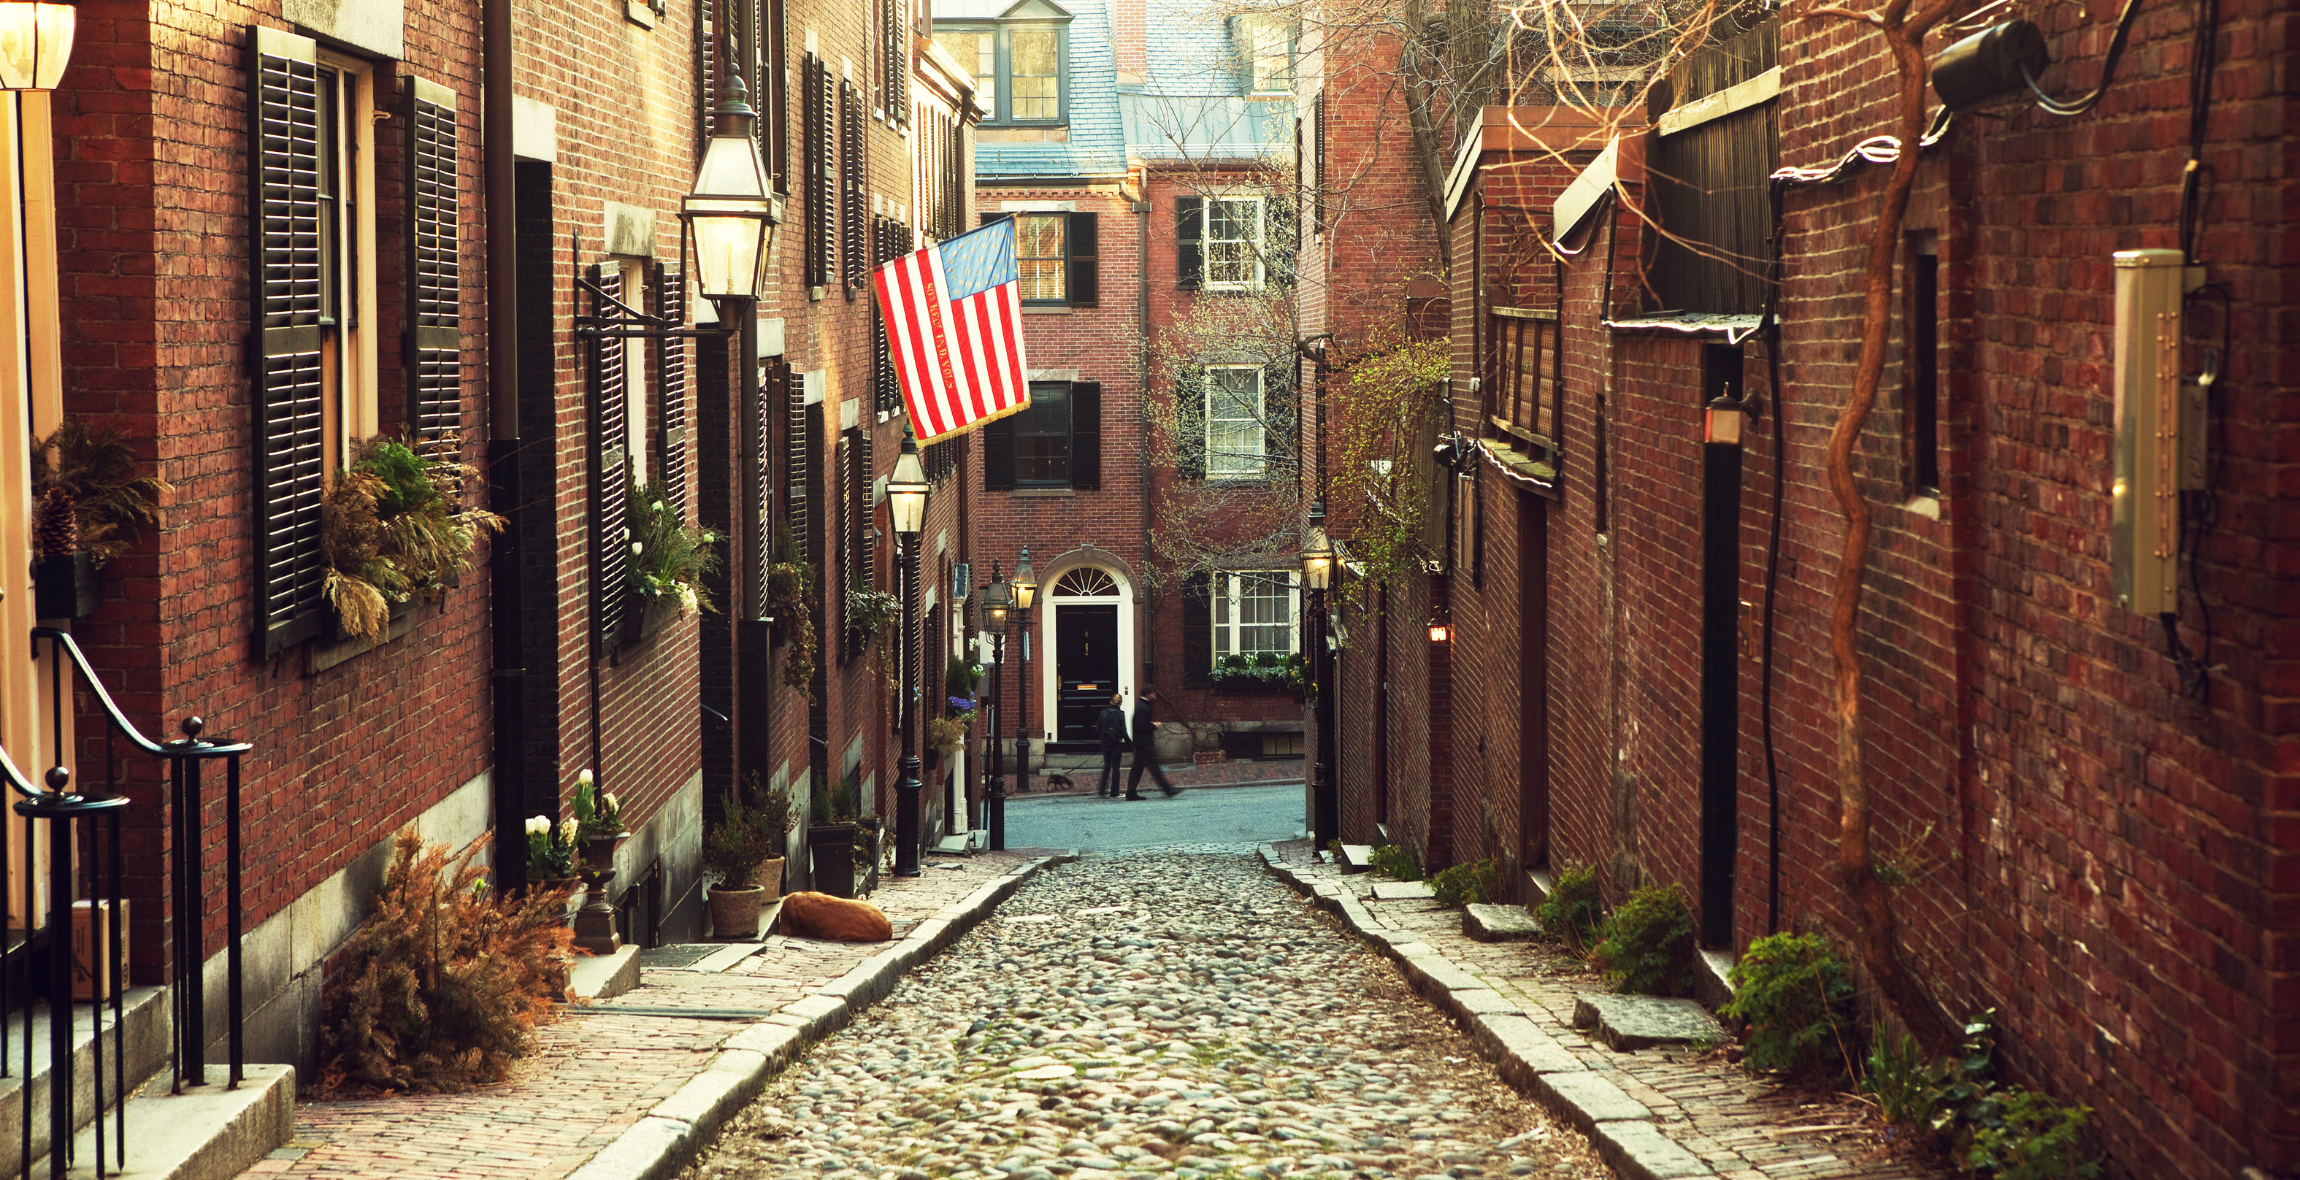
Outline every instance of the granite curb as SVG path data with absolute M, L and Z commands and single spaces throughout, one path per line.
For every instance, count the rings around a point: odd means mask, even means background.
M 1612 1079 L 1592 1069 L 1548 1032 L 1541 1020 L 1522 1011 L 1482 981 L 1431 946 L 1383 928 L 1352 891 L 1332 882 L 1309 879 L 1288 864 L 1266 843 L 1257 850 L 1268 870 L 1340 920 L 1397 963 L 1415 990 L 1456 1020 L 1509 1084 L 1533 1096 L 1590 1136 L 1603 1159 L 1625 1180 L 1690 1180 L 1718 1175 L 1703 1160 L 1661 1132 L 1652 1110 L 1622 1090 Z
M 637 1122 L 570 1174 L 567 1180 L 663 1180 L 674 1175 L 730 1114 L 755 1097 L 768 1080 L 789 1066 L 807 1046 L 845 1027 L 858 1011 L 885 997 L 908 970 L 941 952 L 1047 865 L 1075 862 L 1076 852 L 1037 857 L 921 922 L 893 946 L 867 959 L 813 994 L 796 1001 L 728 1038 L 706 1066 Z

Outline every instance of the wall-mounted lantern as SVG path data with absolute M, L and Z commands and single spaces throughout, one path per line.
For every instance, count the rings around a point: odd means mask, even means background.
M 58 86 L 72 53 L 76 29 L 77 5 L 71 0 L 6 0 L 0 3 L 0 88 L 11 91 L 52 90 Z

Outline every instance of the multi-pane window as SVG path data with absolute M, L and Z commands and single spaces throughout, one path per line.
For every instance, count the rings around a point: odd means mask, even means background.
M 1266 464 L 1263 371 L 1259 367 L 1223 366 L 1209 368 L 1206 373 L 1204 426 L 1206 439 L 1205 475 L 1213 479 L 1250 479 L 1262 477 Z
M 984 124 L 1056 124 L 1064 118 L 1064 69 L 1068 52 L 1066 15 L 1036 0 L 1026 0 L 997 24 L 949 24 L 936 27 L 934 39 L 976 78 L 978 102 L 987 113 Z
M 1208 289 L 1241 289 L 1259 286 L 1264 276 L 1261 252 L 1264 204 L 1259 196 L 1245 197 L 1209 197 L 1204 200 L 1204 286 Z
M 1029 389 L 1030 406 L 1014 416 L 1014 483 L 1015 487 L 1066 487 L 1070 485 L 1071 433 L 1070 389 L 1066 383 L 1033 383 Z
M 620 347 L 624 354 L 621 369 L 620 395 L 624 405 L 622 438 L 609 443 L 619 442 L 625 448 L 629 480 L 643 488 L 651 479 L 648 458 L 649 411 L 647 365 L 648 340 L 634 337 L 609 346 Z M 648 263 L 637 258 L 624 258 L 613 264 L 620 269 L 622 302 L 635 309 L 645 309 L 647 297 Z M 607 391 L 611 397 L 617 391 Z
M 1027 303 L 1066 303 L 1068 299 L 1066 276 L 1068 257 L 1066 238 L 1069 216 L 1064 213 L 1024 213 L 1015 215 L 1021 299 Z
M 1231 573 L 1215 577 L 1212 600 L 1213 663 L 1219 665 L 1225 656 L 1235 654 L 1251 660 L 1260 652 L 1289 655 L 1299 648 L 1294 606 L 1298 573 L 1279 571 Z
M 1052 121 L 1061 117 L 1060 84 L 1060 30 L 1051 24 L 1009 28 L 1009 108 L 1007 119 L 1014 121 Z
M 1274 15 L 1253 15 L 1238 18 L 1237 35 L 1241 55 L 1244 59 L 1247 86 L 1250 92 L 1259 94 L 1291 92 L 1294 82 L 1294 30 L 1291 22 Z

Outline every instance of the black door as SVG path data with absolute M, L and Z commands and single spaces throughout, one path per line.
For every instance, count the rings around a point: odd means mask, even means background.
M 1065 742 L 1096 742 L 1094 725 L 1099 709 L 1117 689 L 1118 663 L 1117 605 L 1080 605 L 1061 606 L 1057 620 L 1056 653 L 1058 696 L 1056 741 Z

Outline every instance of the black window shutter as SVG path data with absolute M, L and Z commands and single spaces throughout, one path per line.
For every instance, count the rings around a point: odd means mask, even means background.
M 1070 385 L 1071 439 L 1071 487 L 1077 490 L 1098 490 L 1102 458 L 1100 385 L 1093 382 L 1075 382 Z
M 1196 290 L 1201 284 L 1203 276 L 1203 217 L 1202 213 L 1203 199 L 1199 197 L 1178 197 L 1176 201 L 1177 287 Z
M 1313 104 L 1312 129 L 1313 231 L 1321 235 L 1327 232 L 1326 216 L 1327 168 L 1326 143 L 1326 95 L 1321 87 Z
M 1091 307 L 1098 305 L 1098 214 L 1094 212 L 1073 212 L 1068 215 L 1067 236 L 1068 251 L 1067 270 L 1067 283 L 1070 305 Z
M 259 353 L 255 395 L 256 470 L 261 558 L 258 566 L 259 646 L 266 657 L 319 632 L 324 619 L 321 511 L 325 487 L 324 400 L 326 393 L 321 349 L 318 226 L 313 206 L 318 174 L 316 42 L 260 26 L 251 29 L 253 242 L 257 272 L 252 308 Z
M 411 79 L 408 120 L 410 173 L 406 324 L 408 420 L 417 439 L 428 441 L 462 433 L 462 359 L 460 335 L 458 128 L 455 92 L 418 77 Z
M 756 38 L 764 59 L 756 72 L 759 84 L 751 88 L 754 94 L 764 94 L 765 102 L 755 97 L 751 104 L 762 116 L 755 125 L 767 142 L 762 145 L 762 153 L 773 176 L 777 192 L 789 193 L 787 44 L 784 0 L 752 0 L 760 6 L 762 28 Z
M 698 91 L 698 123 L 697 140 L 699 145 L 706 143 L 712 129 L 715 110 L 721 99 L 720 91 L 721 81 L 719 72 L 717 19 L 721 0 L 695 0 L 693 33 L 695 58 L 695 79 Z M 753 109 L 762 109 L 759 100 L 762 95 L 752 99 Z M 762 119 L 759 125 L 763 128 L 769 121 Z
M 1011 491 L 1014 486 L 1014 452 L 1013 415 L 992 422 L 983 428 L 985 491 Z
M 1213 657 L 1211 606 L 1211 579 L 1205 573 L 1194 573 L 1185 578 L 1182 597 L 1183 624 L 1182 628 L 1184 683 L 1186 687 L 1201 688 L 1210 686 Z
M 841 186 L 842 210 L 841 246 L 844 262 L 842 277 L 848 298 L 854 299 L 868 278 L 872 259 L 867 157 L 868 95 L 852 82 L 840 83 Z
M 611 649 L 620 630 L 627 596 L 628 529 L 626 487 L 629 479 L 627 386 L 623 342 L 615 338 L 592 341 L 592 489 L 592 594 L 595 643 L 603 650 Z M 617 266 L 593 265 L 591 277 L 600 292 L 594 314 L 605 318 L 617 314 L 608 300 L 622 297 L 622 275 Z
M 675 337 L 657 341 L 656 361 L 658 476 L 665 489 L 665 504 L 677 520 L 686 520 L 688 469 L 687 400 L 688 340 Z M 656 264 L 657 313 L 679 324 L 685 323 L 686 303 L 683 273 L 675 264 Z
M 1005 212 L 984 211 L 980 213 L 980 223 L 985 226 L 1013 217 L 1013 213 Z
M 1204 422 L 1205 400 L 1205 371 L 1197 366 L 1190 366 L 1178 371 L 1174 383 L 1176 414 L 1176 447 L 1178 476 L 1186 480 L 1199 480 L 1205 478 L 1205 443 Z

